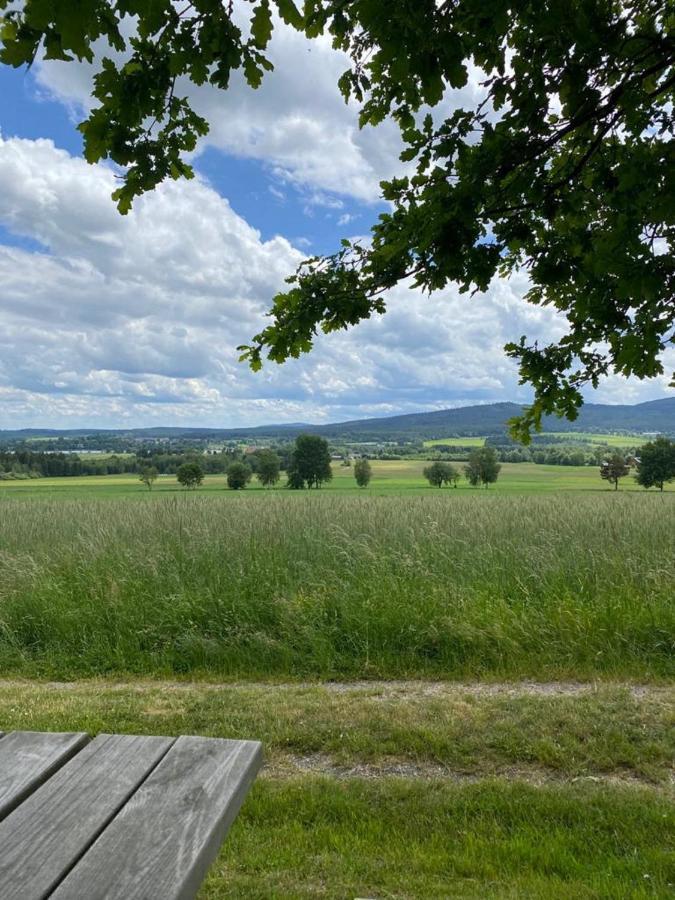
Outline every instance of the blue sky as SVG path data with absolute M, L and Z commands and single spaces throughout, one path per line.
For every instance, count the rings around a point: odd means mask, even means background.
M 429 298 L 400 285 L 388 299 L 388 314 L 347 333 L 319 338 L 311 356 L 254 375 L 238 362 L 236 348 L 264 325 L 271 299 L 304 256 L 334 251 L 342 237 L 365 235 L 381 210 L 378 182 L 400 170 L 398 136 L 392 123 L 365 131 L 357 129 L 357 108 L 345 106 L 335 86 L 346 61 L 324 41 L 309 45 L 291 30 L 280 28 L 271 46 L 276 70 L 255 95 L 237 77 L 226 95 L 210 88 L 190 93 L 194 103 L 213 125 L 193 161 L 199 178 L 167 185 L 138 201 L 129 217 L 119 217 L 109 197 L 115 181 L 108 165 L 88 166 L 82 158 L 77 122 L 87 113 L 92 67 L 39 61 L 29 73 L 0 69 L 0 427 L 126 427 L 160 424 L 228 426 L 288 421 L 329 421 L 502 400 L 528 400 L 512 363 L 503 356 L 503 343 L 524 333 L 547 341 L 562 335 L 562 324 L 552 312 L 524 304 L 525 278 L 494 282 L 487 294 L 470 300 L 451 287 Z M 635 402 L 668 394 L 666 378 L 643 384 L 608 378 L 594 399 L 607 402 Z M 448 103 L 473 102 L 479 86 L 471 83 Z
M 347 194 L 323 191 L 317 202 L 316 192 L 284 179 L 265 161 L 227 154 L 207 147 L 196 160 L 195 169 L 227 200 L 235 211 L 260 232 L 264 241 L 280 234 L 312 253 L 329 253 L 335 250 L 345 232 L 345 226 L 337 223 L 349 216 L 349 233 L 360 228 L 365 234 L 385 204 L 357 202 Z M 31 72 L 0 66 L 0 132 L 5 138 L 14 137 L 29 139 L 49 138 L 59 147 L 76 156 L 82 156 L 82 140 L 76 125 L 80 117 L 77 112 L 52 98 Z M 23 241 L 4 227 L 0 233 L 3 243 L 13 242 L 22 247 Z

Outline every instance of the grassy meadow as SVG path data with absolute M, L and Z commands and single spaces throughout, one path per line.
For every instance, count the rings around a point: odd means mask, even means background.
M 641 435 L 624 435 L 608 433 L 574 432 L 575 431 L 559 432 L 543 432 L 542 437 L 555 437 L 574 442 L 580 442 L 604 445 L 619 448 L 628 448 L 642 445 L 654 438 Z M 534 435 L 535 441 L 538 435 Z
M 477 436 L 473 437 L 454 437 L 434 439 L 427 440 L 422 443 L 426 447 L 443 446 L 462 447 L 482 447 L 485 443 L 486 438 Z
M 314 492 L 140 492 L 138 502 L 52 497 L 0 503 L 0 668 L 11 672 L 58 677 L 127 672 L 145 674 L 196 673 L 210 677 L 546 677 L 607 676 L 662 677 L 672 673 L 675 623 L 673 597 L 675 494 L 554 492 L 519 496 L 512 492 L 447 488 L 380 496 Z
M 374 462 L 371 488 L 357 489 L 351 468 L 335 467 L 334 482 L 317 493 L 250 487 L 244 492 L 227 491 L 223 477 L 209 477 L 199 491 L 187 492 L 166 476 L 149 493 L 132 475 L 0 482 L 0 728 L 258 738 L 265 747 L 266 763 L 199 895 L 201 900 L 228 898 L 421 898 L 667 898 L 675 882 L 673 801 L 675 613 L 675 491 L 645 492 L 627 477 L 615 494 L 592 468 L 505 464 L 497 484 L 488 489 L 430 489 L 422 479 L 423 462 Z
M 652 439 L 643 435 L 619 435 L 610 433 L 571 431 L 558 432 L 552 431 L 546 431 L 540 434 L 534 434 L 532 439 L 536 442 L 539 437 L 543 439 L 550 437 L 559 438 L 565 441 L 604 445 L 617 448 L 628 448 L 641 445 Z M 465 447 L 479 447 L 484 445 L 486 437 L 458 437 L 440 438 L 424 441 L 424 447 L 444 446 Z

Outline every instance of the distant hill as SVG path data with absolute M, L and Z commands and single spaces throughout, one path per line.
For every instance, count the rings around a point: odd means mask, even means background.
M 332 438 L 351 436 L 365 440 L 397 439 L 410 434 L 430 439 L 451 436 L 475 436 L 505 433 L 508 420 L 521 413 L 522 407 L 515 403 L 506 402 L 373 419 L 357 420 L 314 428 L 316 432 Z M 675 435 L 675 397 L 631 405 L 584 404 L 575 422 L 548 416 L 544 425 L 544 431 L 629 432 L 639 434 L 646 432 L 657 432 Z
M 521 413 L 521 406 L 515 403 L 503 402 L 379 418 L 372 418 L 325 425 L 300 424 L 259 426 L 250 428 L 225 429 L 162 427 L 139 429 L 97 429 L 51 430 L 29 429 L 14 431 L 0 431 L 0 442 L 25 439 L 66 437 L 73 438 L 97 435 L 122 436 L 144 440 L 168 438 L 202 440 L 237 440 L 269 438 L 288 438 L 304 431 L 309 431 L 334 439 L 365 441 L 428 439 L 456 436 L 498 435 L 506 431 L 508 419 Z M 585 404 L 574 422 L 550 416 L 545 422 L 544 431 L 624 432 L 634 434 L 654 432 L 675 436 L 675 396 L 633 405 Z
M 549 418 L 546 424 L 546 430 L 555 431 L 616 431 L 657 432 L 675 435 L 675 396 L 633 405 L 607 405 L 586 403 L 581 409 L 578 419 L 574 422 L 570 422 L 565 419 Z

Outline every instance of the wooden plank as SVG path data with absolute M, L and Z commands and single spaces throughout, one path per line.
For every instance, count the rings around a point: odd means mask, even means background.
M 56 891 L 51 900 L 162 900 L 186 900 L 194 898 L 232 823 L 262 763 L 260 743 L 182 736 Z
M 89 739 L 86 733 L 63 733 L 11 732 L 0 743 L 0 821 L 4 818 L 21 802 L 85 745 Z
M 100 735 L 87 745 L 0 823 L 0 893 L 3 900 L 37 900 L 44 897 L 57 886 L 171 746 L 175 739 L 169 738 Z

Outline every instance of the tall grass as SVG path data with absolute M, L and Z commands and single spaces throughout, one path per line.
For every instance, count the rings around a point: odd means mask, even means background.
M 0 666 L 2 671 L 63 677 L 101 673 L 208 673 L 219 676 L 521 676 L 538 677 L 616 675 L 656 677 L 672 673 L 675 644 L 675 504 L 669 495 L 509 496 L 477 492 L 462 496 L 450 491 L 435 497 L 340 497 L 335 495 L 208 497 L 191 496 L 149 497 L 147 501 L 6 501 L 0 504 Z

